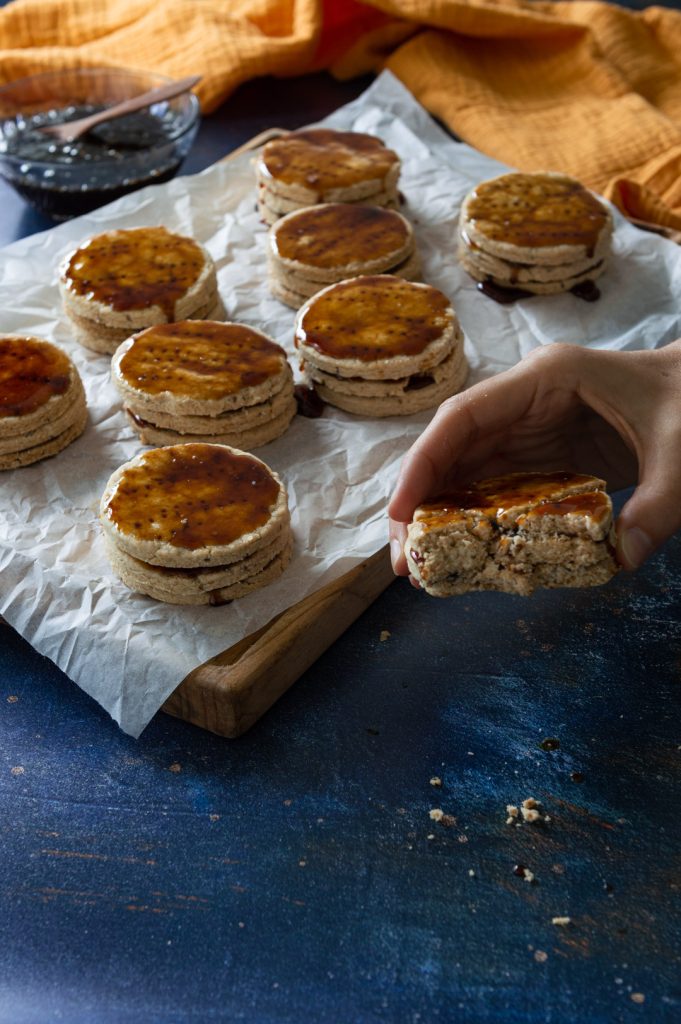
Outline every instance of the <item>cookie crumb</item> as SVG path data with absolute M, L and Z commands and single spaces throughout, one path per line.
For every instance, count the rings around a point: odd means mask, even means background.
M 24 774 L 25 770 L 23 766 L 15 766 L 11 768 L 11 774 L 15 775 L 16 776 L 23 774 Z
M 430 785 L 436 787 L 442 787 L 442 779 L 438 776 L 433 776 L 430 780 Z
M 390 631 L 384 629 L 380 633 L 379 640 L 380 642 L 384 642 L 388 640 L 389 639 L 391 635 Z
M 429 816 L 431 820 L 438 822 L 442 821 L 445 812 L 438 808 L 434 808 L 429 811 Z
M 180 763 L 175 762 L 170 765 L 168 769 L 170 772 L 177 773 L 181 773 L 182 767 Z
M 541 950 L 536 950 L 534 954 L 534 959 L 536 962 L 543 963 L 547 961 L 549 955 L 545 951 Z
M 640 992 L 633 992 L 630 996 L 631 1001 L 639 1005 L 645 1003 L 645 995 Z
M 568 916 L 555 916 L 551 918 L 551 923 L 556 926 L 566 927 L 571 924 L 571 918 Z
M 15 695 L 11 695 L 7 697 L 7 703 L 13 704 L 14 703 L 18 702 L 19 698 L 19 697 Z

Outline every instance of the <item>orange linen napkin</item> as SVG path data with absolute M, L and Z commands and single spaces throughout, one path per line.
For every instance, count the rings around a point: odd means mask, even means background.
M 520 170 L 562 170 L 609 197 L 630 217 L 681 230 L 681 11 L 658 7 L 633 12 L 598 0 L 366 0 L 116 0 L 15 0 L 0 10 L 0 82 L 55 68 L 109 65 L 154 70 L 176 77 L 199 72 L 204 77 L 198 91 L 205 111 L 211 111 L 244 80 L 265 75 L 292 76 L 327 67 L 340 78 L 389 67 L 429 110 L 474 147 Z

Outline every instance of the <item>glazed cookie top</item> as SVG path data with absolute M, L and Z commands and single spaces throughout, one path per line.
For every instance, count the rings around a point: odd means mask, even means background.
M 260 332 L 245 325 L 212 321 L 188 320 L 176 323 L 154 326 L 123 343 L 113 360 L 113 375 L 132 388 L 150 395 L 166 393 L 202 401 L 214 401 L 263 384 L 272 378 L 278 377 L 286 367 L 286 353 L 281 347 Z
M 359 276 L 331 286 L 316 295 L 303 306 L 296 320 L 295 340 L 298 347 L 310 347 L 336 360 L 356 360 L 366 362 L 420 354 L 452 325 L 454 316 L 449 300 L 442 292 L 431 286 L 407 281 L 390 275 Z
M 327 270 L 354 268 L 360 273 L 362 268 L 383 260 L 398 259 L 407 254 L 413 243 L 413 232 L 408 222 L 397 212 L 367 205 L 338 203 L 313 206 L 288 214 L 275 224 L 270 231 L 271 246 L 274 254 L 283 260 Z
M 100 516 L 106 533 L 125 550 L 143 560 L 159 564 L 182 565 L 227 563 L 247 554 L 255 547 L 259 547 L 280 529 L 288 514 L 285 490 L 276 475 L 259 459 L 236 449 L 217 444 L 188 443 L 153 449 L 139 455 L 112 474 L 101 501 Z
M 176 303 L 198 282 L 207 262 L 205 250 L 191 238 L 170 233 L 164 227 L 143 227 L 106 232 L 92 237 L 70 255 L 62 267 L 62 282 L 68 291 L 116 311 L 141 310 L 151 306 L 159 306 L 168 321 L 174 319 Z
M 474 482 L 467 487 L 445 493 L 417 507 L 413 519 L 425 528 L 438 528 L 470 519 L 471 514 L 501 522 L 518 522 L 524 515 L 574 515 L 589 516 L 597 521 L 609 517 L 611 504 L 604 490 L 605 484 L 600 478 L 568 472 L 547 473 L 515 473 Z
M 328 129 L 309 129 L 293 132 L 266 144 L 260 157 L 259 168 L 265 176 L 288 185 L 299 185 L 316 193 L 320 200 L 328 190 L 347 189 L 368 179 L 382 180 L 399 161 L 398 156 L 379 139 L 369 134 Z
M 34 337 L 13 336 L 0 336 L 0 419 L 12 417 L 26 416 L 39 410 L 51 400 L 66 394 L 71 387 L 76 371 L 69 357 L 60 348 L 46 341 Z
M 464 209 L 466 221 L 479 233 L 488 239 L 530 249 L 559 246 L 582 246 L 589 252 L 595 252 L 602 233 L 610 224 L 610 213 L 602 203 L 578 181 L 567 176 L 553 173 L 509 173 L 482 183 L 467 198 Z

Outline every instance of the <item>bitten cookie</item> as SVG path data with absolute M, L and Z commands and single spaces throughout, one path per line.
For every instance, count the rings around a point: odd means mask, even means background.
M 608 207 L 577 181 L 563 174 L 541 172 L 505 174 L 478 185 L 464 200 L 459 221 L 459 258 L 466 271 L 478 282 L 481 289 L 500 301 L 511 301 L 524 295 L 551 294 L 572 291 L 586 299 L 599 297 L 594 282 L 605 272 L 610 254 L 613 219 Z
M 397 184 L 400 172 L 400 158 L 378 138 L 364 133 L 318 128 L 291 132 L 266 144 L 255 161 L 259 214 L 265 223 L 272 224 L 283 215 L 307 206 L 323 203 L 368 203 L 375 206 L 397 207 L 399 203 Z
M 335 203 L 308 207 L 282 217 L 270 228 L 268 265 L 270 289 L 277 298 L 296 309 L 325 285 L 363 274 L 393 274 L 409 280 L 419 279 L 421 267 L 411 224 L 397 211 L 371 206 Z
M 65 448 L 83 432 L 87 421 L 85 392 L 77 368 L 65 352 L 50 342 L 32 337 L 0 335 L 0 470 L 22 467 L 56 454 Z
M 109 231 L 90 238 L 67 257 L 62 263 L 59 283 L 64 310 L 80 343 L 95 352 L 113 353 L 118 345 L 132 333 L 157 324 L 187 319 L 221 319 L 223 308 L 218 292 L 215 267 L 209 252 L 194 239 L 171 233 L 161 226 Z
M 479 481 L 466 488 L 446 494 L 416 508 L 404 548 L 410 574 L 430 595 L 445 596 L 476 590 L 493 590 L 529 595 L 538 587 L 583 587 L 604 584 L 619 570 L 614 555 L 614 532 L 611 502 L 602 479 L 565 472 L 547 473 L 516 473 Z
M 433 407 L 462 388 L 467 378 L 469 367 L 463 348 L 463 336 L 455 313 L 447 297 L 437 288 L 388 275 L 366 275 L 334 284 L 318 292 L 301 307 L 296 317 L 295 338 L 304 377 L 324 401 L 347 411 L 368 417 L 407 415 Z
M 258 458 L 224 445 L 190 443 L 155 449 L 142 453 L 115 471 L 108 481 L 99 508 L 109 559 L 115 572 L 131 589 L 162 601 L 179 604 L 223 604 L 270 583 L 283 572 L 291 557 L 292 540 L 286 490 L 277 475 Z
M 112 379 L 123 399 L 125 411 L 143 443 L 158 446 L 181 442 L 202 441 L 226 444 L 239 449 L 252 450 L 284 434 L 296 412 L 292 373 L 284 350 L 261 332 L 241 324 L 196 320 L 188 320 L 177 323 L 154 326 L 128 339 L 118 347 L 112 361 Z

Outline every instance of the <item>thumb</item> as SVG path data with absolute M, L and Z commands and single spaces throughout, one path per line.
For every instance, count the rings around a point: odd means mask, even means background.
M 618 560 L 626 569 L 636 569 L 660 546 L 681 527 L 681 475 L 673 471 L 679 457 L 666 459 L 657 452 L 654 460 L 646 469 L 635 491 L 623 508 L 617 522 L 617 550 Z

